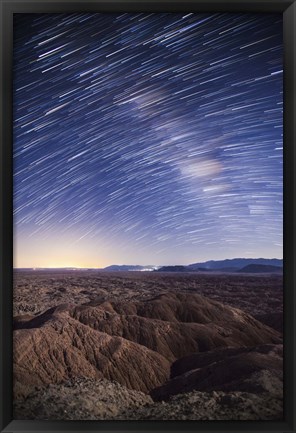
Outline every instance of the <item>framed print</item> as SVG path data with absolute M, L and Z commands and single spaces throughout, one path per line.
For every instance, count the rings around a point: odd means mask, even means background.
M 1 213 L 1 432 L 102 431 L 295 432 L 295 277 L 295 154 L 295 1 L 192 1 L 109 2 L 1 1 L 2 60 Z

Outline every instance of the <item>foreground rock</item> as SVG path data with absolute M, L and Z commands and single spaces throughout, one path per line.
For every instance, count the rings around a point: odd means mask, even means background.
M 140 301 L 95 301 L 82 305 L 64 304 L 50 309 L 36 316 L 28 315 L 16 317 L 14 323 L 14 397 L 20 402 L 26 396 L 33 406 L 35 388 L 39 387 L 46 400 L 47 393 L 64 386 L 61 406 L 67 404 L 68 394 L 75 393 L 77 382 L 69 386 L 62 383 L 87 378 L 95 382 L 103 379 L 114 381 L 127 389 L 152 395 L 155 400 L 167 400 L 169 405 L 175 406 L 173 395 L 201 391 L 207 395 L 209 391 L 217 390 L 227 392 L 267 393 L 271 398 L 281 398 L 281 391 L 273 393 L 266 386 L 261 389 L 258 383 L 271 381 L 271 388 L 281 388 L 282 381 L 281 334 L 240 310 L 194 294 L 177 294 L 171 293 Z M 106 414 L 102 408 L 99 417 L 129 417 L 123 413 L 132 409 L 118 403 L 118 411 Z M 97 395 L 97 401 L 101 402 L 106 397 Z M 46 388 L 49 384 L 58 388 Z M 156 403 L 151 403 L 152 412 Z M 201 415 L 194 412 L 195 417 Z M 26 411 L 28 406 L 22 407 Z
M 118 336 L 146 347 L 162 355 L 171 362 L 179 358 L 195 352 L 203 352 L 219 347 L 228 347 L 253 346 L 265 343 L 280 343 L 282 339 L 280 333 L 256 320 L 248 314 L 238 309 L 224 305 L 220 303 L 195 294 L 163 294 L 147 301 L 127 302 L 100 302 L 77 306 L 65 304 L 51 309 L 33 319 L 29 316 L 22 316 L 15 319 L 15 329 L 29 329 L 42 327 L 54 318 L 59 318 L 62 314 L 70 318 L 73 325 L 76 320 L 78 325 L 83 324 L 94 330 L 113 336 Z
M 86 377 L 96 379 L 104 377 L 109 380 L 114 380 L 132 389 L 148 392 L 165 381 L 168 377 L 170 364 L 166 359 L 157 353 L 145 347 L 119 337 L 113 337 L 107 334 L 95 330 L 70 317 L 67 307 L 61 307 L 48 312 L 46 317 L 41 320 L 38 328 L 14 330 L 14 392 L 16 397 L 28 394 L 35 387 L 60 382 L 75 377 Z
M 216 392 L 202 392 L 194 391 L 189 393 L 176 395 L 166 402 L 149 404 L 144 407 L 140 407 L 137 411 L 126 410 L 116 419 L 143 420 L 245 420 L 283 420 L 283 402 L 282 398 L 265 393 L 259 394 L 240 392 L 225 393 L 220 391 Z
M 241 391 L 255 393 L 267 392 L 276 396 L 281 397 L 283 392 L 282 386 L 283 376 L 283 349 L 282 345 L 264 345 L 259 347 L 249 348 L 230 348 L 217 350 L 205 353 L 191 355 L 175 362 L 171 368 L 171 379 L 165 384 L 153 390 L 151 394 L 154 400 L 167 400 L 173 395 L 190 392 L 194 390 L 203 391 L 210 391 L 219 390 L 228 392 L 231 391 Z
M 161 354 L 169 360 L 173 361 L 190 353 L 207 351 L 219 347 L 234 346 L 232 347 L 252 346 L 264 343 L 278 343 L 282 341 L 281 335 L 277 332 L 240 310 L 203 297 L 199 295 L 177 294 L 163 294 L 147 301 L 129 302 L 107 302 L 76 307 L 69 312 L 71 316 L 83 323 L 95 329 L 114 336 L 121 336 L 129 340 L 145 346 Z
M 59 420 L 280 420 L 282 416 L 282 399 L 268 393 L 256 394 L 240 392 L 227 393 L 223 392 L 201 392 L 195 391 L 185 394 L 181 394 L 173 397 L 167 402 L 153 402 L 149 396 L 142 393 L 130 390 L 115 382 L 109 382 L 104 379 L 98 381 L 90 379 L 86 380 L 80 380 L 76 379 L 63 383 L 37 389 L 25 399 L 18 400 L 14 405 L 14 419 Z
M 127 388 L 114 381 L 112 382 L 105 379 L 96 380 L 92 379 L 73 379 L 63 383 L 51 385 L 44 387 L 38 388 L 25 398 L 20 399 L 14 403 L 14 419 L 21 419 L 52 420 L 83 420 L 112 419 L 117 416 L 123 411 L 131 410 L 131 412 L 137 411 L 139 407 L 154 402 L 149 395 L 133 390 Z

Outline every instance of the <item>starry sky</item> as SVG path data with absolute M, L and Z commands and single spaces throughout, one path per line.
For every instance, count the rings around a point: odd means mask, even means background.
M 239 257 L 282 257 L 283 141 L 283 109 L 282 18 L 281 14 L 179 13 L 81 13 L 77 14 L 16 14 L 14 24 L 14 147 L 14 267 L 102 267 L 114 264 L 140 264 L 145 265 L 188 264 L 206 260 Z

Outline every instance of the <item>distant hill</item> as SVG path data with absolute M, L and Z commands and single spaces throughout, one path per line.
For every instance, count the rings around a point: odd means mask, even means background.
M 115 272 L 120 271 L 152 271 L 156 269 L 158 267 L 150 265 L 145 266 L 139 265 L 111 265 L 109 266 L 104 268 L 103 271 Z
M 197 270 L 200 268 L 204 268 L 208 270 L 218 270 L 229 271 L 229 272 L 233 271 L 237 271 L 249 265 L 265 265 L 279 267 L 283 266 L 283 259 L 268 259 L 260 258 L 256 259 L 248 258 L 236 258 L 234 259 L 229 259 L 217 261 L 212 260 L 210 261 L 199 263 L 191 264 L 187 266 L 190 270 Z
M 164 266 L 158 269 L 157 270 L 157 271 L 164 272 L 188 272 L 188 268 L 187 266 L 179 265 L 174 265 L 170 266 Z
M 206 262 L 190 264 L 191 265 L 167 265 L 163 266 L 147 265 L 112 265 L 104 268 L 103 271 L 113 272 L 122 271 L 147 271 L 170 272 L 209 272 L 213 271 L 220 272 L 237 272 L 242 270 L 242 272 L 281 272 L 283 264 L 283 260 L 279 259 L 266 259 L 262 258 L 256 259 L 237 258 L 233 259 L 229 259 L 217 261 L 212 260 Z M 250 268 L 251 269 L 245 267 L 252 266 L 259 266 L 258 270 Z M 260 266 L 261 266 L 270 268 L 263 268 L 260 271 Z
M 169 266 L 163 266 L 157 269 L 158 272 L 223 272 L 227 273 L 234 272 L 239 272 L 258 273 L 262 272 L 275 273 L 281 273 L 283 265 L 283 260 L 279 259 L 266 259 L 262 258 L 256 259 L 234 258 L 236 259 L 229 259 L 217 261 L 207 261 L 207 262 L 191 264 L 187 266 L 181 265 Z
M 237 272 L 246 273 L 281 273 L 283 272 L 283 268 L 278 266 L 266 265 L 254 264 L 250 264 L 237 271 Z

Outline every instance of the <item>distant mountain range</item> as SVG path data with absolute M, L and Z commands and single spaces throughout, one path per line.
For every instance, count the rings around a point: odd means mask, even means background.
M 201 267 L 210 270 L 225 269 L 230 268 L 238 270 L 244 267 L 252 264 L 261 265 L 268 265 L 282 267 L 283 265 L 283 260 L 274 258 L 273 259 L 255 258 L 257 259 L 247 258 L 233 258 L 235 259 L 230 259 L 215 261 L 213 260 L 200 263 L 190 264 L 188 267 L 193 270 Z
M 283 269 L 283 260 L 279 259 L 266 259 L 262 258 L 254 259 L 236 258 L 234 259 L 229 259 L 217 261 L 210 261 L 192 264 L 185 266 L 181 265 L 171 266 L 164 266 L 157 269 L 157 271 L 162 272 L 227 272 L 262 273 L 281 273 Z
M 169 272 L 227 272 L 231 273 L 235 272 L 248 273 L 282 273 L 283 269 L 283 260 L 279 259 L 268 259 L 260 258 L 256 259 L 238 258 L 230 259 L 215 261 L 214 260 L 186 265 L 174 265 L 160 266 L 148 265 L 144 266 L 140 265 L 111 265 L 101 270 L 106 271 L 113 272 L 122 271 L 146 271 Z

